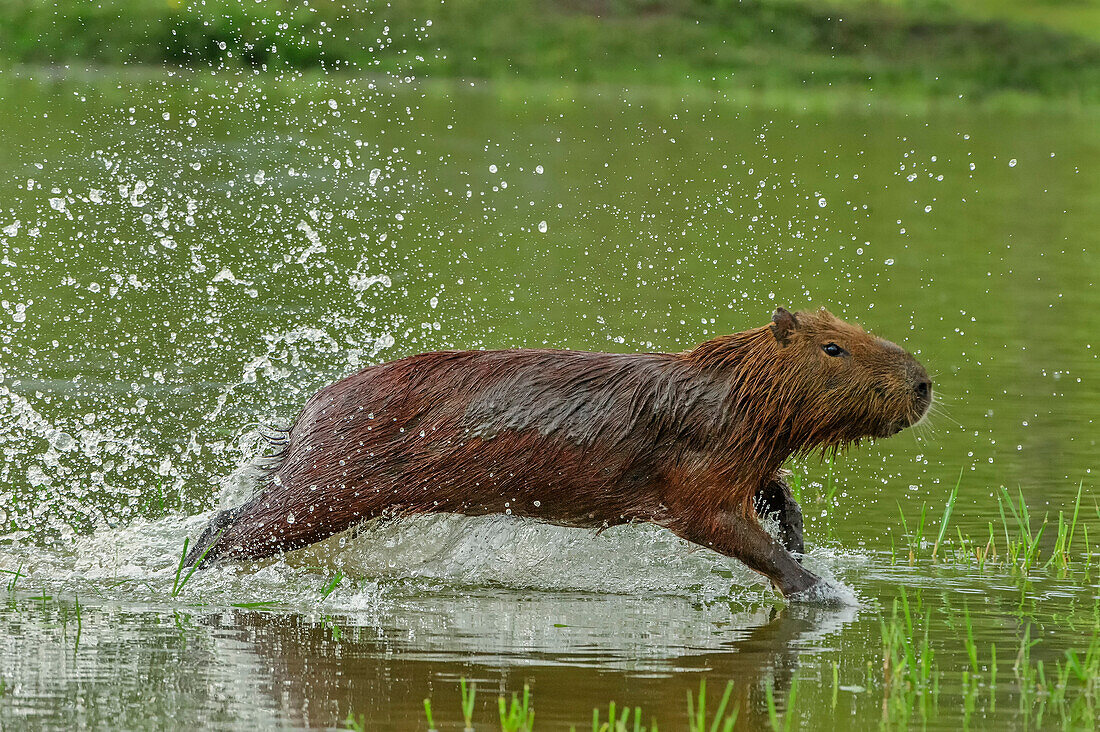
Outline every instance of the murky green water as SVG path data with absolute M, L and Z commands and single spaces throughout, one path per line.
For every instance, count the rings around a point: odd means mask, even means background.
M 497 694 L 532 686 L 539 729 L 587 728 L 595 705 L 639 704 L 667 730 L 685 727 L 686 690 L 709 678 L 711 697 L 731 679 L 742 725 L 769 727 L 768 688 L 781 724 L 840 728 L 883 723 L 949 729 L 1090 725 L 1096 680 L 1069 683 L 1061 704 L 1055 678 L 1069 648 L 1083 655 L 1097 636 L 1097 586 L 1088 555 L 1100 532 L 1094 489 L 1099 401 L 1100 127 L 1089 114 L 1007 115 L 964 107 L 917 114 L 873 106 L 817 113 L 716 98 L 537 87 L 387 86 L 371 82 L 157 74 L 0 76 L 0 581 L 10 583 L 0 615 L 0 727 L 333 727 L 354 711 L 377 729 L 416 729 L 427 696 L 450 729 L 458 725 L 458 678 L 478 680 L 478 720 L 494 722 Z M 620 527 L 597 535 L 508 519 L 438 517 L 384 526 L 277 563 L 200 572 L 171 597 L 183 537 L 196 535 L 212 507 L 243 496 L 242 468 L 259 451 L 258 426 L 290 420 L 314 389 L 366 364 L 436 348 L 534 346 L 611 350 L 683 350 L 710 336 L 764 323 L 775 306 L 824 306 L 910 348 L 928 365 L 943 405 L 928 426 L 853 452 L 832 465 L 800 464 L 811 566 L 854 589 L 859 608 L 786 607 L 747 570 L 650 527 Z M 1054 549 L 1059 511 L 1071 513 L 1083 485 L 1069 568 L 1014 569 L 1002 559 L 1018 527 L 998 499 L 1002 485 L 1029 506 L 1043 564 Z M 883 631 L 903 593 L 914 620 L 905 637 L 926 640 L 936 669 L 927 684 L 895 682 Z M 936 561 L 930 559 L 946 500 L 958 480 L 960 493 Z M 927 504 L 926 543 L 909 562 L 910 538 Z M 998 561 L 955 561 L 988 545 L 992 529 Z

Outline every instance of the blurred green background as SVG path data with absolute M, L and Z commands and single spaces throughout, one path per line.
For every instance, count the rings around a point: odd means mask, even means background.
M 419 76 L 543 80 L 749 88 L 794 93 L 816 88 L 840 94 L 887 91 L 912 98 L 1026 99 L 1038 95 L 1089 104 L 1100 99 L 1100 5 L 1093 0 L 633 0 L 398 0 L 389 3 L 220 0 L 111 0 L 55 3 L 48 0 L 0 0 L 0 58 L 11 64 L 201 64 L 216 62 L 268 70 L 323 68 L 379 73 L 398 71 Z

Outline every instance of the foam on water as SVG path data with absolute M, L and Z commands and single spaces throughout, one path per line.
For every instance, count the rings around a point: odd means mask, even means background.
M 693 545 L 654 525 L 617 526 L 602 532 L 556 526 L 509 516 L 470 517 L 441 514 L 411 517 L 390 523 L 370 522 L 356 530 L 278 558 L 258 562 L 217 564 L 201 569 L 189 581 L 187 595 L 218 603 L 263 600 L 289 605 L 317 606 L 317 588 L 337 572 L 356 581 L 355 590 L 339 593 L 340 608 L 355 611 L 376 607 L 383 588 L 400 588 L 399 594 L 443 591 L 454 593 L 500 590 L 684 598 L 694 603 L 732 603 L 747 606 L 771 605 L 780 598 L 763 579 L 736 561 Z M 38 582 L 93 584 L 102 587 L 124 582 L 144 586 L 150 600 L 166 598 L 174 581 L 184 538 L 198 536 L 214 511 L 189 517 L 170 516 L 153 522 L 140 518 L 121 528 L 103 530 L 76 538 L 68 554 L 25 547 L 0 559 L 0 569 L 18 569 Z M 860 605 L 855 593 L 831 575 L 839 562 L 824 549 L 803 557 L 808 568 L 823 577 L 823 583 L 795 601 L 828 605 Z
M 338 572 L 356 581 L 355 591 L 339 594 L 341 608 L 354 611 L 376 607 L 382 588 L 400 588 L 399 594 L 443 591 L 454 593 L 500 590 L 685 598 L 694 603 L 732 603 L 747 606 L 770 605 L 780 598 L 763 579 L 737 561 L 693 545 L 654 525 L 627 525 L 600 532 L 555 526 L 510 516 L 469 517 L 443 514 L 411 517 L 393 522 L 370 522 L 356 530 L 278 558 L 256 562 L 218 564 L 203 568 L 190 579 L 187 594 L 209 601 L 234 603 L 258 598 L 283 604 L 317 606 L 317 588 Z M 152 598 L 165 596 L 174 581 L 184 538 L 197 536 L 215 512 L 187 517 L 169 517 L 156 521 L 138 519 L 122 529 L 104 529 L 76 539 L 70 556 L 36 552 L 24 571 L 56 581 L 75 580 L 105 585 L 124 580 L 144 584 Z M 855 593 L 832 576 L 838 562 L 824 549 L 803 557 L 807 567 L 824 578 L 822 584 L 795 599 L 799 603 L 859 606 Z M 20 561 L 32 556 L 23 552 Z
M 794 595 L 789 599 L 794 603 L 819 605 L 859 607 L 860 603 L 854 591 L 842 583 L 832 578 L 823 578 L 821 582 L 800 593 Z
M 369 522 L 359 530 L 300 551 L 287 560 L 297 565 L 328 564 L 350 575 L 383 578 L 427 578 L 461 585 L 492 586 L 541 591 L 674 595 L 706 601 L 737 599 L 760 602 L 772 596 L 766 582 L 739 562 L 690 543 L 657 526 L 642 524 L 613 527 L 601 532 L 559 526 L 505 515 L 477 517 L 440 514 L 412 517 L 391 523 Z M 811 557 L 807 561 L 816 572 L 829 572 Z
M 657 527 L 646 525 L 614 527 L 603 532 L 562 527 L 510 516 L 470 517 L 444 514 L 413 517 L 390 523 L 370 522 L 355 533 L 298 553 L 295 562 L 327 561 L 349 573 L 377 577 L 422 577 L 469 585 L 483 585 L 554 591 L 673 594 L 718 597 L 728 595 L 732 585 L 759 586 L 756 576 L 736 563 L 692 545 Z

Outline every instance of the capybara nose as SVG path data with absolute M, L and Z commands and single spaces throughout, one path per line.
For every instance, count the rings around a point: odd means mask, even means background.
M 918 398 L 922 403 L 926 403 L 930 402 L 932 388 L 930 380 L 925 378 L 918 381 L 914 387 L 914 390 Z

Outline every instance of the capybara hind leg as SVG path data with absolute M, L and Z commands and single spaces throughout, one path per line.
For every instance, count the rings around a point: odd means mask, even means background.
M 751 516 L 732 511 L 724 511 L 709 521 L 671 528 L 684 538 L 739 560 L 751 569 L 769 578 L 777 589 L 785 596 L 789 597 L 808 589 L 819 582 L 820 578 L 807 570 Z
M 258 496 L 244 505 L 218 515 L 196 545 L 195 554 L 202 550 L 199 545 L 205 541 L 210 547 L 206 560 L 251 560 L 260 559 L 315 543 L 347 529 L 359 519 L 352 512 L 312 511 L 296 511 L 292 508 L 293 498 L 280 492 L 272 492 Z
M 778 477 L 765 483 L 755 495 L 755 504 L 758 516 L 775 515 L 778 522 L 781 543 L 790 552 L 800 554 L 804 552 L 803 519 L 801 508 L 794 498 L 789 486 L 782 478 Z
M 245 506 L 242 506 L 218 512 L 192 546 L 184 561 L 184 566 L 191 566 L 200 561 L 214 560 L 219 556 L 221 548 L 220 540 L 223 534 L 231 527 L 241 514 Z
M 261 559 L 303 547 L 329 537 L 347 528 L 348 524 L 342 522 L 336 526 L 312 520 L 310 516 L 296 516 L 292 513 L 283 511 L 267 512 L 257 510 L 249 515 L 242 516 L 240 521 L 223 535 L 222 542 L 225 546 L 222 554 L 229 559 Z

